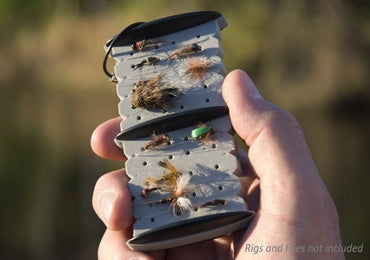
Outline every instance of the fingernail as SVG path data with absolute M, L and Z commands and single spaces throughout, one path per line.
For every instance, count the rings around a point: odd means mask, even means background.
M 244 85 L 246 89 L 247 95 L 254 98 L 262 98 L 261 94 L 260 93 L 257 88 L 256 88 L 254 84 L 247 74 L 244 71 L 240 73 L 240 78 Z
M 128 257 L 127 259 L 127 255 L 125 259 L 132 260 L 146 260 L 149 258 L 145 257 L 139 256 Z M 151 259 L 150 257 L 149 259 Z
M 117 195 L 116 193 L 108 192 L 104 194 L 101 199 L 100 206 L 101 214 L 105 222 L 108 222 L 112 214 L 114 203 L 117 197 Z

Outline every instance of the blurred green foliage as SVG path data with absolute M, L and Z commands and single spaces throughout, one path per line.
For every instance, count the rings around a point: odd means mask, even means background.
M 240 67 L 249 73 L 266 98 L 292 112 L 301 122 L 319 169 L 338 207 L 344 244 L 365 243 L 366 252 L 361 255 L 347 255 L 348 259 L 364 259 L 368 257 L 370 208 L 369 203 L 369 178 L 370 130 L 369 119 L 370 111 L 369 78 L 370 22 L 368 1 L 262 1 L 160 0 L 156 1 L 60 0 L 6 0 L 0 2 L 0 92 L 0 104 L 3 122 L 0 128 L 0 202 L 1 208 L 0 259 L 95 259 L 100 238 L 104 229 L 91 208 L 91 194 L 97 178 L 106 172 L 123 166 L 120 162 L 109 162 L 94 156 L 89 147 L 90 134 L 98 123 L 117 115 L 117 99 L 114 86 L 106 80 L 101 68 L 104 51 L 102 47 L 106 40 L 133 22 L 149 20 L 178 13 L 199 10 L 218 10 L 227 18 L 229 25 L 222 33 L 226 67 L 230 70 Z

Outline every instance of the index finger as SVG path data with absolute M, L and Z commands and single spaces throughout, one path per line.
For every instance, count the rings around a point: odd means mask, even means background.
M 91 139 L 91 147 L 94 152 L 99 156 L 106 159 L 122 161 L 127 159 L 124 154 L 122 149 L 121 149 L 115 144 L 114 139 L 120 131 L 120 123 L 122 120 L 122 118 L 118 117 L 104 122 L 97 127 L 92 134 Z

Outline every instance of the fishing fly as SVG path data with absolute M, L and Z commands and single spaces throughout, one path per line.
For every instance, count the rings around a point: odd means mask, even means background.
M 144 188 L 141 192 L 141 196 L 143 197 L 147 197 L 149 194 L 150 193 L 156 190 L 161 190 L 161 188 L 159 187 L 155 187 L 151 188 Z
M 202 79 L 207 71 L 208 70 L 210 69 L 212 65 L 210 61 L 209 60 L 205 60 L 193 59 L 195 58 L 188 60 L 188 65 L 186 70 L 185 71 L 185 75 L 189 75 L 191 80 L 198 79 Z
M 214 133 L 214 129 L 210 126 L 208 126 L 205 124 L 199 124 L 196 129 L 193 129 L 191 133 L 191 137 L 194 139 L 199 139 L 204 140 L 206 141 L 211 140 L 212 134 Z
M 166 169 L 167 169 L 167 171 L 164 175 L 159 178 L 145 178 L 145 185 L 147 187 L 142 190 L 141 195 L 142 197 L 146 197 L 149 193 L 156 190 L 165 191 L 172 191 L 176 186 L 177 180 L 182 174 L 175 166 L 166 159 L 166 160 L 161 161 L 157 164 L 162 167 Z
M 181 174 L 176 180 L 176 184 L 173 189 L 170 197 L 165 198 L 155 201 L 148 203 L 149 206 L 157 205 L 167 203 L 171 203 L 172 211 L 174 216 L 181 216 L 190 210 L 194 210 L 196 211 L 202 208 L 221 205 L 226 205 L 227 201 L 223 199 L 215 199 L 206 203 L 195 206 L 193 206 L 191 201 L 189 198 L 189 194 L 194 193 L 194 185 L 190 184 L 190 180 L 191 176 L 187 174 L 187 175 Z M 143 191 L 142 195 L 143 197 Z
M 183 47 L 177 50 L 170 55 L 169 56 L 168 58 L 171 59 L 179 58 L 185 56 L 189 55 L 196 52 L 200 52 L 202 49 L 203 48 L 199 45 L 194 43 Z
M 162 74 L 150 79 L 138 82 L 135 90 L 132 95 L 132 108 L 135 109 L 139 107 L 146 109 L 153 109 L 157 108 L 161 109 L 165 112 L 172 104 L 172 99 L 178 96 L 181 92 L 177 88 L 164 85 L 162 81 L 163 75 Z
M 214 200 L 207 202 L 206 203 L 195 206 L 194 205 L 194 210 L 196 211 L 200 209 L 201 208 L 203 208 L 211 206 L 222 205 L 226 205 L 227 201 L 224 199 L 214 199 Z
M 145 65 L 153 65 L 157 64 L 160 60 L 159 58 L 155 57 L 151 57 L 153 56 L 146 58 L 141 61 L 141 62 L 137 64 L 134 64 L 130 67 L 134 70 L 135 70 Z
M 145 144 L 143 148 L 144 150 L 148 150 L 161 145 L 165 144 L 170 145 L 172 141 L 172 138 L 166 134 L 162 134 L 156 135 L 155 132 L 152 136 L 152 140 L 146 144 Z
M 152 47 L 158 48 L 159 46 L 168 41 L 162 40 L 149 40 L 145 39 L 143 40 L 134 42 L 132 45 L 132 49 L 135 51 L 141 51 L 147 48 Z
M 175 166 L 171 164 L 168 160 L 158 162 L 160 166 L 165 168 L 169 171 L 161 177 L 156 179 L 154 178 L 147 178 L 145 184 L 147 187 L 142 190 L 141 195 L 144 198 L 148 197 L 149 194 L 154 191 L 160 191 L 171 192 L 171 196 L 155 201 L 148 203 L 149 206 L 157 205 L 167 203 L 171 203 L 172 211 L 175 216 L 180 216 L 184 214 L 191 209 L 197 210 L 201 208 L 212 206 L 221 205 L 226 205 L 226 200 L 220 199 L 215 199 L 206 203 L 198 205 L 194 207 L 193 206 L 189 198 L 189 194 L 195 194 L 194 192 L 195 188 L 194 185 L 190 184 L 191 174 L 184 174 L 177 170 Z
M 176 183 L 174 189 L 173 189 L 171 197 L 164 198 L 157 201 L 151 202 L 147 205 L 151 206 L 160 204 L 165 203 L 171 203 L 172 210 L 174 216 L 179 216 L 183 215 L 192 208 L 192 204 L 189 198 L 188 197 L 188 193 L 189 193 L 191 189 L 191 185 L 189 185 L 189 183 L 191 176 L 187 174 L 187 175 L 182 174 L 176 179 Z

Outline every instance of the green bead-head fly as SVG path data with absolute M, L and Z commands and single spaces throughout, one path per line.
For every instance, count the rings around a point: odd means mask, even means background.
M 204 125 L 206 124 L 201 124 L 200 126 L 199 124 L 197 128 L 192 130 L 191 135 L 192 138 L 195 139 L 210 140 L 213 133 L 214 133 L 214 129 L 210 126 Z

